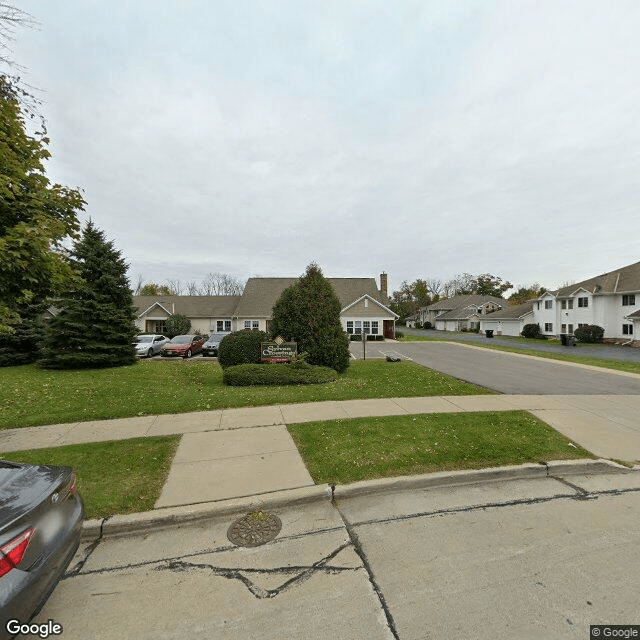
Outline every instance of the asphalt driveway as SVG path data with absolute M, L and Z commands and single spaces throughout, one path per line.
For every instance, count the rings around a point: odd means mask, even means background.
M 568 347 L 555 343 L 551 343 L 545 340 L 539 340 L 534 343 L 524 341 L 518 338 L 503 336 L 496 336 L 490 339 L 483 334 L 416 329 L 400 327 L 396 329 L 407 335 L 411 335 L 449 340 L 480 345 L 484 344 L 506 346 L 526 350 L 565 354 L 640 363 L 640 349 L 615 345 L 599 344 L 579 344 L 574 347 Z
M 379 358 L 389 355 L 411 360 L 424 366 L 505 394 L 562 395 L 640 395 L 640 376 L 550 360 L 546 360 L 505 352 L 473 347 L 460 343 L 430 341 L 426 342 L 399 342 L 367 343 L 366 358 Z M 355 358 L 362 357 L 362 343 L 351 342 L 351 352 Z

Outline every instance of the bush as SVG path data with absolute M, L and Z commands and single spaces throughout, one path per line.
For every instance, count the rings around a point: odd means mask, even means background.
M 350 334 L 349 337 L 350 341 L 362 341 L 362 337 L 361 334 Z
M 380 334 L 376 334 L 375 337 L 375 341 L 382 341 L 384 340 L 384 336 Z
M 422 328 L 426 330 L 431 329 L 434 327 L 430 321 L 426 321 L 423 325 Z
M 255 329 L 252 330 L 246 329 L 231 333 L 223 338 L 219 345 L 218 354 L 218 362 L 224 368 L 249 363 L 260 363 L 261 357 L 261 343 L 267 341 L 268 337 L 265 332 Z
M 525 338 L 539 339 L 541 336 L 541 332 L 539 324 L 535 324 L 531 323 L 533 324 L 528 324 L 524 326 L 522 331 L 521 336 Z
M 404 337 L 404 333 L 400 331 L 396 331 L 395 334 L 395 338 L 399 340 L 400 339 Z
M 180 335 L 188 334 L 191 328 L 191 321 L 186 316 L 179 314 L 175 314 L 166 318 L 165 324 L 167 336 L 171 338 Z
M 227 367 L 223 374 L 223 382 L 229 386 L 282 385 L 317 384 L 330 382 L 337 379 L 336 370 L 326 367 L 308 365 L 302 366 L 294 366 L 284 363 L 273 363 L 269 364 L 244 364 Z
M 574 335 L 580 342 L 587 343 L 598 343 L 602 342 L 604 332 L 603 328 L 597 325 L 586 325 L 575 329 Z
M 421 322 L 415 322 L 415 327 L 416 329 L 420 329 L 424 327 L 423 326 Z

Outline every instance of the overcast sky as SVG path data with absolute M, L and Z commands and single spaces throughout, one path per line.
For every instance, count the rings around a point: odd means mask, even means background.
M 43 89 L 53 157 L 48 168 L 52 180 L 84 189 L 88 215 L 112 238 L 129 263 L 131 280 L 201 280 L 211 270 L 241 276 L 299 276 L 313 259 L 329 277 L 366 277 L 388 272 L 391 291 L 406 279 L 489 272 L 517 284 L 537 282 L 549 287 L 586 278 L 640 260 L 640 3 L 636 0 L 465 1 L 235 0 L 23 0 L 19 5 L 40 21 L 40 30 L 20 31 L 14 50 L 29 83 Z

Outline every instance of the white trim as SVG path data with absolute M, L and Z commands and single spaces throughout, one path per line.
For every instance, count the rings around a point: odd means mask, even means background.
M 364 294 L 364 295 L 345 307 L 340 311 L 341 315 L 346 312 L 346 311 L 366 298 L 366 299 L 370 300 L 386 311 L 397 319 L 399 318 L 399 315 L 395 313 L 383 304 L 368 294 Z
M 166 312 L 169 316 L 173 315 L 173 313 L 171 312 L 158 302 L 154 302 L 153 304 L 149 306 L 146 310 L 139 314 L 137 317 L 140 318 L 146 315 L 152 308 L 157 306 L 159 307 Z

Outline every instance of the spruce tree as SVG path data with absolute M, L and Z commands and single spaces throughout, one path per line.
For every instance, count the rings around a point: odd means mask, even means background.
M 67 292 L 56 304 L 60 311 L 48 324 L 41 364 L 45 367 L 54 369 L 111 367 L 133 364 L 136 360 L 133 344 L 137 331 L 134 322 L 135 317 L 132 296 L 126 276 L 127 266 L 119 251 L 115 249 L 113 243 L 106 240 L 104 233 L 89 222 L 75 245 L 71 255 L 71 263 L 76 273 L 76 278 Z
M 285 290 L 274 306 L 271 327 L 271 332 L 274 337 L 279 336 L 297 342 L 299 352 L 308 352 L 307 362 L 311 364 L 327 366 L 342 374 L 349 367 L 349 345 L 347 336 L 342 327 L 340 319 L 340 304 L 336 294 L 329 281 L 324 277 L 318 264 L 311 263 L 302 277 L 294 284 Z
M 0 367 L 28 364 L 36 361 L 40 357 L 42 344 L 44 339 L 45 327 L 43 316 L 46 309 L 46 303 L 32 304 L 23 304 L 16 306 L 20 319 L 12 328 L 12 333 L 0 331 Z

